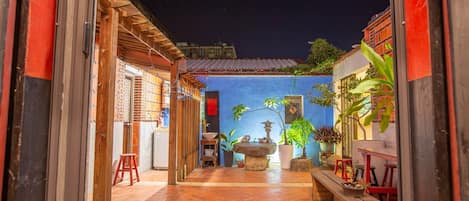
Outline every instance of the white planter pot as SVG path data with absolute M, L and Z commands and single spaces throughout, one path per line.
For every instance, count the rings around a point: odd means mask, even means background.
M 290 169 L 290 163 L 292 159 L 293 155 L 293 146 L 291 145 L 279 145 L 279 154 L 281 166 L 282 169 Z

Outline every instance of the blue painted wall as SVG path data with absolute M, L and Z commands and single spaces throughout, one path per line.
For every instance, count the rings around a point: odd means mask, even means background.
M 300 95 L 304 96 L 304 117 L 312 122 L 316 128 L 326 125 L 329 126 L 333 125 L 333 109 L 323 107 L 309 103 L 308 94 L 319 95 L 317 91 L 313 92 L 312 87 L 316 84 L 332 82 L 332 76 L 314 76 L 296 77 L 286 76 L 280 77 L 276 76 L 262 77 L 258 76 L 238 77 L 229 77 L 225 76 L 215 77 L 201 77 L 198 79 L 207 85 L 206 91 L 219 91 L 220 123 L 220 128 L 221 132 L 228 133 L 231 129 L 236 128 L 236 136 L 250 135 L 251 139 L 265 137 L 265 131 L 261 122 L 268 120 L 275 122 L 271 132 L 271 138 L 278 143 L 281 130 L 280 121 L 275 114 L 269 111 L 258 111 L 244 114 L 241 120 L 237 121 L 233 119 L 232 108 L 239 104 L 243 104 L 252 109 L 263 107 L 264 99 L 268 97 L 277 97 L 282 98 L 287 95 Z M 319 165 L 318 157 L 319 145 L 311 138 L 311 142 L 307 147 L 307 155 L 314 159 L 314 164 Z M 275 162 L 278 161 L 278 153 L 271 156 L 271 161 Z M 301 150 L 295 147 L 295 157 L 301 156 Z M 280 106 L 281 113 L 284 117 L 284 107 Z M 223 164 L 223 155 L 221 161 Z

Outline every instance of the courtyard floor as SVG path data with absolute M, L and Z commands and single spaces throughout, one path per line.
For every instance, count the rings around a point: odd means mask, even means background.
M 207 169 L 197 169 L 184 181 L 175 186 L 166 186 L 167 171 L 148 171 L 141 174 L 141 181 L 130 187 L 128 180 L 114 186 L 112 190 L 112 201 L 213 201 L 211 200 L 234 201 L 302 201 L 311 200 L 311 177 L 309 172 L 293 172 L 276 168 L 269 169 L 265 171 L 248 171 L 238 168 L 211 168 Z

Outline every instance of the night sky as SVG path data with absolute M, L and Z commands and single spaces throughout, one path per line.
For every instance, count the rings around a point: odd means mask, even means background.
M 247 0 L 142 0 L 149 10 L 153 12 L 166 31 L 174 41 L 184 41 L 202 44 L 212 44 L 219 41 L 235 44 L 239 58 L 296 58 L 305 59 L 308 54 L 309 46 L 307 42 L 319 37 L 325 38 L 335 45 L 345 50 L 350 50 L 352 45 L 359 43 L 363 35 L 362 30 L 367 24 L 373 15 L 383 11 L 389 4 L 389 0 Z

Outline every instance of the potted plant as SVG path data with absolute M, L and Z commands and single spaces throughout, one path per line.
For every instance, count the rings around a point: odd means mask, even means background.
M 281 112 L 278 108 L 279 105 L 288 105 L 288 101 L 284 99 L 280 99 L 272 97 L 264 99 L 264 107 L 260 108 L 252 109 L 242 104 L 236 106 L 232 108 L 234 119 L 236 120 L 240 120 L 243 114 L 249 112 L 253 112 L 263 110 L 267 110 L 273 112 L 278 118 L 280 122 L 282 140 L 283 144 L 281 146 L 279 143 L 279 151 L 281 166 L 282 169 L 290 169 L 290 162 L 292 158 L 293 154 L 293 148 L 291 144 L 291 140 L 289 140 L 287 135 L 286 130 L 285 122 L 281 114 Z
M 299 118 L 294 120 L 291 125 L 289 130 L 288 130 L 287 134 L 293 142 L 298 148 L 302 149 L 302 155 L 299 157 L 291 160 L 291 166 L 290 170 L 295 171 L 307 171 L 311 170 L 312 164 L 312 160 L 307 158 L 306 151 L 306 146 L 309 142 L 309 138 L 312 134 L 315 129 L 311 122 L 303 118 Z
M 223 133 L 220 134 L 221 140 L 221 145 L 224 155 L 224 163 L 225 167 L 232 167 L 233 163 L 233 148 L 234 144 L 238 143 L 239 139 L 234 137 L 234 135 L 236 131 L 236 129 L 232 129 L 227 135 Z
M 335 128 L 331 126 L 324 126 L 314 131 L 314 140 L 319 143 L 320 143 L 320 148 L 322 152 L 326 152 L 330 153 L 334 152 L 335 146 L 333 145 L 340 143 L 342 139 L 342 135 L 340 133 L 336 132 Z
M 311 122 L 303 118 L 299 118 L 295 120 L 294 120 L 291 125 L 289 131 L 288 129 L 287 135 L 289 135 L 293 142 L 298 148 L 302 149 L 302 154 L 300 158 L 307 158 L 306 153 L 306 146 L 309 142 L 309 138 L 313 133 L 316 129 L 315 128 Z

